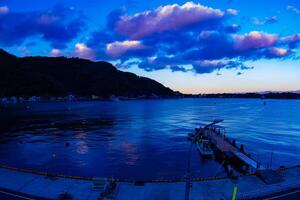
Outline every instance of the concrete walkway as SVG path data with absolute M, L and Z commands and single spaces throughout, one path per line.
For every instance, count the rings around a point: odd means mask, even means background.
M 37 175 L 33 174 L 14 171 L 0 168 L 0 188 L 6 190 L 13 191 L 19 194 L 25 194 L 32 197 L 40 197 L 46 199 L 58 199 L 61 193 L 66 192 L 72 196 L 72 199 L 88 200 L 97 199 L 99 196 L 99 191 L 93 191 L 93 181 L 59 178 L 49 178 L 45 176 Z
M 238 180 L 225 179 L 221 180 L 213 180 L 202 182 L 193 182 L 190 194 L 190 200 L 209 200 L 232 199 L 232 195 L 234 186 L 237 185 L 238 188 L 237 199 L 250 199 L 286 191 L 292 188 L 300 188 L 300 167 L 291 169 L 281 172 L 286 181 L 277 184 L 267 185 L 265 183 L 255 176 L 246 176 L 238 178 Z M 125 183 L 119 183 L 116 193 L 117 193 L 117 200 L 156 200 L 183 200 L 185 192 L 185 183 L 145 183 L 144 186 L 137 186 L 133 184 Z
M 72 196 L 72 199 L 83 199 L 87 200 L 98 199 L 100 191 L 93 191 L 93 181 L 89 180 L 82 180 L 66 178 L 49 178 L 45 176 L 5 169 L 0 168 L 0 190 L 6 190 L 29 197 L 45 199 L 58 199 L 61 193 L 66 192 Z M 291 189 L 300 188 L 300 166 L 299 166 L 280 172 L 280 174 L 284 177 L 285 181 L 276 184 L 268 185 L 255 176 L 246 176 L 240 177 L 236 180 L 227 179 L 203 181 L 201 182 L 193 182 L 190 192 L 190 200 L 210 200 L 231 199 L 234 187 L 236 184 L 238 188 L 237 199 L 251 199 L 263 196 L 271 196 L 275 193 L 284 194 L 287 190 L 291 191 Z M 115 194 L 116 200 L 183 200 L 185 192 L 185 182 L 173 183 L 148 183 L 136 185 L 132 183 L 126 183 L 118 182 Z

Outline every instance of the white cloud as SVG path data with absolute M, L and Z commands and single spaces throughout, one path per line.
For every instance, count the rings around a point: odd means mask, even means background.
M 232 8 L 228 9 L 227 8 L 226 12 L 231 15 L 237 15 L 238 13 L 238 11 L 234 9 L 230 9 Z
M 52 49 L 50 53 L 50 54 L 52 57 L 56 57 L 61 56 L 61 51 L 58 49 Z
M 222 19 L 225 13 L 218 9 L 214 9 L 197 3 L 191 2 L 187 2 L 182 5 L 175 4 L 158 7 L 157 9 L 145 11 L 131 16 L 122 16 L 120 20 L 117 22 L 116 31 L 129 36 L 133 39 L 137 39 L 153 34 L 171 30 L 177 30 L 182 28 L 188 26 L 201 23 L 205 23 L 214 20 Z M 232 8 L 231 12 L 236 12 Z
M 294 6 L 288 5 L 286 9 L 289 11 L 291 11 L 297 14 L 300 14 L 300 13 L 299 9 Z
M 3 6 L 1 7 L 0 8 L 0 14 L 5 14 L 9 13 L 9 8 L 7 6 Z
M 242 51 L 250 49 L 255 49 L 268 47 L 274 45 L 275 41 L 276 43 L 278 39 L 278 36 L 274 34 L 270 34 L 262 32 L 254 31 L 252 31 L 243 35 L 233 35 L 234 40 L 234 47 L 236 50 L 240 50 Z
M 86 59 L 93 60 L 95 59 L 95 55 L 93 50 L 90 48 L 85 45 L 87 44 L 81 43 L 76 43 L 75 48 L 75 56 Z
M 119 56 L 127 52 L 128 51 L 132 50 L 136 50 L 143 49 L 144 47 L 141 43 L 140 41 L 134 40 L 127 40 L 123 41 L 118 41 L 111 43 L 107 44 L 106 47 L 106 51 L 109 55 L 114 56 Z

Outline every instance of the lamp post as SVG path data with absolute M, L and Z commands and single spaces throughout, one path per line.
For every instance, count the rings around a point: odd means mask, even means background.
M 186 179 L 185 196 L 185 200 L 189 200 L 190 189 L 191 185 L 191 168 L 190 170 L 191 166 L 190 167 L 191 163 L 191 152 L 194 145 L 196 141 L 196 135 L 194 139 L 193 139 L 188 151 L 187 169 L 186 174 Z
M 211 123 L 203 127 L 205 128 L 198 130 L 196 130 L 196 132 L 195 136 L 192 140 L 192 142 L 189 148 L 188 153 L 187 166 L 186 175 L 186 179 L 185 196 L 185 200 L 189 200 L 190 193 L 191 181 L 191 152 L 194 145 L 198 139 L 201 133 L 202 133 L 201 130 L 206 131 L 204 130 L 211 126 L 212 126 L 223 121 L 223 119 L 218 119 L 220 120 L 215 120 Z

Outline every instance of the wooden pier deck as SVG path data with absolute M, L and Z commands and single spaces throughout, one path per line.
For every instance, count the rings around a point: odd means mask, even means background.
M 204 133 L 205 137 L 209 138 L 212 143 L 221 151 L 226 153 L 227 152 L 231 152 L 246 164 L 254 169 L 259 169 L 261 170 L 266 169 L 260 163 L 252 158 L 251 158 L 246 154 L 236 147 L 234 145 L 224 138 L 224 134 L 220 133 L 218 133 L 218 130 L 214 128 L 206 128 L 205 130 L 204 128 Z
M 252 158 L 245 152 L 243 148 L 238 148 L 233 140 L 230 140 L 226 137 L 224 128 L 212 125 L 210 125 L 203 128 L 197 129 L 198 134 L 196 135 L 204 135 L 204 137 L 208 138 L 215 147 L 220 151 L 226 154 L 231 153 L 229 154 L 233 155 L 241 161 L 246 167 L 248 173 L 254 173 L 262 180 L 266 183 L 269 184 L 277 183 L 282 182 L 284 178 L 279 174 L 274 172 L 274 170 L 267 168 L 263 166 L 256 160 Z

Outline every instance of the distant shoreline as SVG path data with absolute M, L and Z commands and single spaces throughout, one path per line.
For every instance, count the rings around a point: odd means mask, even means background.
M 63 102 L 86 101 L 117 101 L 138 100 L 142 100 L 165 99 L 176 99 L 201 98 L 230 99 L 230 98 L 235 99 L 281 99 L 295 100 L 300 99 L 300 93 L 282 92 L 284 93 L 268 93 L 264 94 L 254 93 L 245 93 L 241 94 L 237 93 L 231 93 L 209 94 L 201 94 L 197 95 L 187 94 L 183 94 L 172 96 L 146 96 L 132 97 L 116 96 L 112 95 L 112 96 L 108 98 L 100 97 L 94 95 L 90 96 L 78 97 L 71 95 L 65 96 L 63 97 L 59 96 L 43 97 L 39 96 L 23 97 L 18 97 L 14 96 L 10 97 L 0 97 L 0 104 L 4 105 L 9 104 L 15 104 L 29 102 Z
M 234 98 L 253 99 L 300 99 L 300 93 L 288 92 L 281 92 L 279 93 L 272 92 L 263 94 L 259 93 L 227 93 L 209 94 L 190 95 L 183 95 L 186 97 L 206 98 Z

